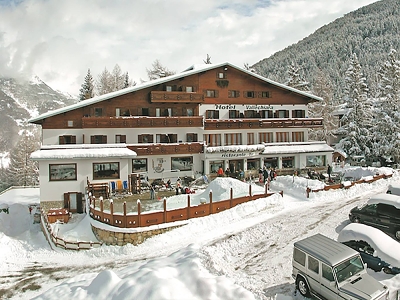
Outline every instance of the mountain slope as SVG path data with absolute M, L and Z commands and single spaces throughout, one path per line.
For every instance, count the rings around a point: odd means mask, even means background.
M 361 8 L 342 17 L 329 24 L 322 27 L 309 36 L 298 42 L 253 65 L 257 73 L 268 78 L 284 83 L 287 79 L 287 71 L 292 61 L 301 67 L 305 78 L 313 85 L 319 69 L 329 77 L 336 89 L 335 93 L 337 97 L 341 98 L 343 94 L 344 80 L 344 74 L 349 65 L 349 61 L 352 53 L 356 53 L 373 96 L 377 88 L 376 79 L 376 73 L 387 58 L 390 48 L 400 51 L 400 2 L 396 0 L 383 0 Z
M 19 80 L 12 78 L 0 78 L 0 151 L 10 151 L 15 144 L 18 138 L 18 132 L 25 124 L 27 119 L 33 116 L 76 102 L 76 100 L 68 98 L 52 89 L 37 77 L 30 81 L 24 80 Z

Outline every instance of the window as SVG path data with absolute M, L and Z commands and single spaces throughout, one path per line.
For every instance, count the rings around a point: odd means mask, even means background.
M 259 142 L 262 143 L 272 143 L 273 141 L 273 133 L 271 132 L 263 132 L 259 133 Z
M 167 108 L 163 110 L 162 116 L 169 117 L 173 116 L 172 115 L 172 108 Z
M 194 92 L 194 88 L 191 86 L 186 86 L 185 90 L 187 90 L 185 91 L 189 93 Z
M 228 90 L 228 98 L 236 98 L 240 97 L 240 92 L 236 90 Z
M 146 172 L 147 170 L 147 159 L 145 158 L 141 158 L 143 159 L 132 159 L 132 171 L 135 172 Z
M 219 119 L 219 111 L 217 110 L 207 110 L 206 113 L 206 119 Z
M 254 133 L 247 133 L 247 144 L 250 145 L 254 145 L 255 143 Z
M 277 132 L 276 135 L 276 142 L 289 142 L 289 133 L 287 132 Z
M 270 94 L 269 91 L 261 91 L 259 94 L 261 98 L 270 98 Z
M 227 77 L 227 73 L 223 72 L 218 72 L 217 74 L 217 78 L 220 79 L 226 79 Z
M 292 142 L 304 142 L 304 132 L 292 132 Z
M 187 142 L 196 142 L 198 141 L 197 137 L 197 133 L 188 133 L 186 134 L 187 140 Z
M 294 166 L 294 157 L 282 157 L 282 168 L 293 168 Z
M 204 140 L 208 146 L 212 147 L 213 146 L 221 146 L 221 135 L 219 134 L 205 134 L 204 136 Z
M 166 86 L 166 89 L 164 89 L 168 92 L 171 92 L 172 90 L 172 86 Z
M 141 108 L 141 116 L 149 116 L 149 108 Z
M 287 110 L 277 110 L 275 114 L 275 117 L 278 118 L 289 118 L 289 111 Z
M 326 157 L 323 155 L 309 155 L 311 156 L 306 156 L 306 167 L 319 167 L 326 166 L 325 161 L 326 161 Z
M 267 118 L 273 118 L 273 111 L 271 110 L 262 110 L 261 113 L 261 117 L 266 119 Z
M 215 90 L 206 90 L 206 97 L 210 98 L 214 98 L 218 96 L 215 95 L 217 94 Z
M 305 110 L 293 110 L 292 113 L 292 118 L 305 118 Z
M 76 162 L 71 164 L 50 164 L 49 167 L 49 181 L 62 181 L 73 180 L 77 180 L 77 166 Z
M 334 281 L 333 272 L 331 267 L 323 263 L 321 263 L 322 267 L 322 277 L 331 282 Z
M 153 143 L 153 135 L 151 134 L 141 134 L 143 135 L 138 135 L 138 143 Z
M 160 117 L 161 115 L 161 109 L 160 108 L 156 108 L 156 117 Z
M 209 170 L 210 173 L 217 173 L 218 170 L 221 166 L 223 169 L 224 165 L 224 161 L 222 160 L 218 161 L 210 161 L 209 166 L 210 167 Z
M 186 116 L 193 116 L 194 115 L 193 108 L 186 108 Z
M 260 160 L 258 159 L 247 159 L 247 170 L 256 170 L 260 169 Z
M 316 259 L 310 256 L 308 256 L 308 269 L 318 274 L 319 272 L 319 261 Z
M 107 136 L 105 135 L 93 135 L 95 136 L 91 136 L 91 144 L 107 144 Z
M 69 127 L 73 127 L 74 125 L 73 121 L 72 120 L 68 120 L 70 121 L 67 121 L 67 126 Z
M 115 135 L 115 143 L 126 143 L 126 135 Z
M 229 110 L 229 117 L 230 119 L 234 119 L 239 117 L 239 111 L 237 110 Z
M 99 117 L 103 116 L 103 109 L 101 108 L 94 108 L 94 115 L 95 117 Z
M 261 118 L 261 116 L 259 112 L 254 110 L 245 110 L 244 113 L 244 117 L 247 118 Z
M 65 144 L 76 144 L 76 136 L 70 135 L 66 135 L 62 136 L 59 136 L 59 143 L 60 145 Z
M 264 165 L 268 168 L 276 168 L 278 165 L 278 157 L 267 157 L 265 158 L 264 159 Z
M 241 145 L 242 143 L 241 133 L 228 133 L 230 134 L 225 134 L 225 146 L 234 145 Z
M 112 162 L 108 163 L 93 163 L 93 178 L 94 180 L 101 179 L 119 179 L 120 177 L 120 170 L 119 163 L 117 162 Z
M 245 97 L 248 98 L 255 98 L 255 92 L 253 91 L 245 91 L 244 94 Z
M 172 157 L 171 160 L 171 169 L 173 170 L 188 171 L 192 170 L 193 161 L 193 157 L 189 156 L 191 157 Z
M 156 137 L 156 142 L 159 143 L 176 143 L 177 141 L 177 134 L 157 134 Z
M 293 257 L 294 261 L 295 261 L 300 264 L 300 265 L 305 266 L 306 254 L 302 251 L 296 248 L 294 248 Z

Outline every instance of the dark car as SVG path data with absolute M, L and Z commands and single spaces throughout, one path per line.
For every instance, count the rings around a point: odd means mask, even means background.
M 349 214 L 349 218 L 351 222 L 360 223 L 368 225 L 377 228 L 381 230 L 390 236 L 400 241 L 400 196 L 388 194 L 379 194 L 370 198 L 367 203 L 360 207 L 354 207 Z
M 366 242 L 361 240 L 357 241 L 353 240 L 342 242 L 342 243 L 355 250 L 359 252 L 362 258 L 363 262 L 367 264 L 367 267 L 377 272 L 382 271 L 387 274 L 400 274 L 400 268 L 394 267 L 380 258 L 374 255 L 375 250 Z

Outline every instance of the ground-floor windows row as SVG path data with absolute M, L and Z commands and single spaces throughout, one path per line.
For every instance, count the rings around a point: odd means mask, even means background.
M 162 172 L 166 170 L 166 165 L 164 167 L 165 159 L 161 158 L 152 158 L 148 160 L 151 160 L 150 166 L 147 158 L 132 159 L 132 173 L 147 172 L 152 169 L 157 173 Z M 171 171 L 193 171 L 193 156 L 184 156 L 182 157 L 171 157 L 170 166 Z

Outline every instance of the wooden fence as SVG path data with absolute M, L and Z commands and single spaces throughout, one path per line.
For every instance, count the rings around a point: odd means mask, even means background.
M 386 175 L 387 174 L 382 174 L 380 175 L 376 175 L 372 177 L 369 177 L 361 179 L 356 181 L 338 183 L 340 184 L 327 185 L 323 188 L 319 189 L 312 189 L 308 187 L 306 189 L 307 197 L 308 199 L 311 192 L 327 191 L 333 189 L 337 189 L 344 188 L 346 189 L 351 187 L 357 184 L 364 183 L 369 183 L 382 179 L 384 179 L 392 177 L 392 174 Z
M 100 247 L 103 243 L 96 241 L 97 242 L 87 241 L 75 241 L 77 242 L 66 241 L 55 234 L 48 220 L 47 213 L 43 210 L 41 210 L 41 214 L 42 224 L 43 227 L 43 222 L 51 240 L 52 243 L 58 247 L 68 250 L 88 250 L 88 249 Z
M 116 213 L 115 214 L 112 201 L 110 204 L 110 212 L 104 212 L 103 207 L 103 200 L 100 201 L 100 210 L 96 210 L 94 198 L 90 197 L 90 216 L 97 221 L 113 226 L 121 228 L 136 228 L 184 220 L 187 220 L 193 218 L 202 217 L 221 212 L 243 203 L 261 198 L 267 197 L 276 193 L 270 193 L 266 190 L 263 194 L 252 195 L 251 185 L 249 185 L 249 195 L 237 198 L 233 198 L 233 189 L 230 190 L 230 199 L 216 202 L 213 202 L 212 197 L 212 192 L 209 193 L 209 202 L 195 206 L 190 206 L 190 194 L 187 195 L 187 207 L 171 210 L 167 210 L 167 206 L 166 199 L 163 200 L 163 211 L 159 211 L 146 213 L 142 213 L 141 210 L 140 202 L 138 202 L 138 210 L 137 214 L 127 214 L 126 202 L 123 203 L 123 213 Z M 283 192 L 279 192 L 283 197 Z

